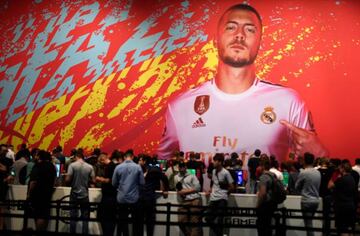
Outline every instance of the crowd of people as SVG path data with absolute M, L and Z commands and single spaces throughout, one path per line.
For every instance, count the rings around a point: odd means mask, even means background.
M 88 234 L 89 200 L 89 187 L 101 188 L 102 198 L 97 211 L 97 215 L 104 235 L 113 235 L 116 228 L 118 235 L 128 235 L 128 214 L 132 216 L 133 235 L 143 235 L 145 224 L 147 235 L 153 235 L 156 216 L 156 200 L 159 196 L 157 190 L 161 190 L 163 198 L 168 197 L 168 191 L 176 191 L 179 204 L 179 217 L 180 229 L 184 235 L 203 235 L 202 227 L 198 223 L 203 222 L 201 208 L 203 204 L 200 191 L 210 196 L 204 220 L 210 227 L 210 234 L 215 235 L 223 235 L 222 223 L 230 193 L 234 193 L 239 188 L 250 194 L 257 194 L 257 225 L 259 235 L 272 235 L 270 224 L 279 202 L 275 199 L 276 183 L 281 183 L 288 195 L 301 195 L 301 208 L 308 235 L 313 235 L 312 226 L 312 218 L 317 210 L 321 199 L 323 207 L 323 233 L 330 236 L 330 210 L 334 211 L 336 228 L 339 234 L 351 233 L 355 226 L 359 193 L 360 159 L 356 159 L 353 167 L 349 160 L 316 158 L 310 152 L 296 158 L 292 157 L 279 164 L 275 156 L 269 156 L 256 149 L 244 167 L 242 159 L 235 153 L 229 154 L 216 153 L 206 168 L 200 153 L 192 153 L 186 158 L 183 152 L 174 152 L 173 158 L 166 160 L 157 160 L 157 157 L 144 154 L 135 155 L 132 149 L 123 152 L 115 150 L 109 155 L 96 147 L 90 156 L 86 156 L 83 148 L 73 149 L 67 157 L 59 145 L 51 152 L 34 148 L 30 150 L 23 144 L 16 153 L 13 146 L 2 144 L 0 156 L 0 201 L 5 201 L 8 184 L 20 184 L 28 186 L 27 199 L 31 206 L 28 210 L 34 218 L 37 230 L 43 231 L 47 229 L 50 212 L 50 203 L 55 186 L 63 185 L 71 187 L 70 195 L 71 217 L 77 217 L 80 210 L 82 222 L 82 233 Z M 76 220 L 71 220 L 70 232 L 75 233 L 77 224 Z M 209 178 L 211 183 L 209 190 L 204 187 L 204 178 Z M 0 217 L 0 230 L 4 228 L 3 217 Z

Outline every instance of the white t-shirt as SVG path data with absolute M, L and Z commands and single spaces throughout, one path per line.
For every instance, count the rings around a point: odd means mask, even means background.
M 221 91 L 216 85 L 214 80 L 206 82 L 197 88 L 185 92 L 168 105 L 166 116 L 166 126 L 158 150 L 158 154 L 161 159 L 169 159 L 174 150 L 180 150 L 186 153 L 193 151 L 201 153 L 203 159 L 207 165 L 212 161 L 212 157 L 218 152 L 223 153 L 237 152 L 243 160 L 245 167 L 249 156 L 258 148 L 264 153 L 275 155 L 279 161 L 284 159 L 292 145 L 288 129 L 279 123 L 280 119 L 286 120 L 300 128 L 313 129 L 309 113 L 304 102 L 293 89 L 288 88 L 255 79 L 253 85 L 243 93 L 237 94 L 228 94 Z

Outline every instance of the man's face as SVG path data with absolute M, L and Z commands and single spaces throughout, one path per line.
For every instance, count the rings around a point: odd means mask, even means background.
M 261 38 L 261 24 L 257 17 L 253 12 L 245 10 L 232 10 L 227 12 L 226 12 L 222 19 L 219 23 L 218 28 L 217 43 L 219 58 L 222 62 L 233 67 L 239 68 L 247 65 L 251 65 L 255 60 L 259 49 Z
M 145 160 L 142 158 L 140 158 L 138 162 L 138 164 L 142 167 L 146 166 L 145 165 Z
M 106 164 L 107 156 L 105 154 L 101 154 L 98 158 L 98 161 L 101 165 L 105 165 Z
M 215 168 L 220 167 L 221 166 L 221 162 L 217 160 L 214 160 L 213 164 Z
M 186 169 L 187 171 L 186 166 L 184 166 L 179 168 L 179 172 L 183 175 L 187 174 L 186 173 Z
M 2 154 L 6 154 L 8 151 L 7 147 L 5 146 L 1 146 L 1 150 L 0 151 Z

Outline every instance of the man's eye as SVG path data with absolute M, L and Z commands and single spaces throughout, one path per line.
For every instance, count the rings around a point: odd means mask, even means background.
M 246 32 L 252 33 L 256 33 L 256 29 L 252 27 L 246 27 Z
M 226 28 L 224 29 L 229 30 L 235 30 L 236 27 L 234 26 L 226 26 Z

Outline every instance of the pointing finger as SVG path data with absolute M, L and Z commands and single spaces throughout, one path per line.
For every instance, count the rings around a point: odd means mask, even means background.
M 299 135 L 304 133 L 304 130 L 303 129 L 296 126 L 292 124 L 285 120 L 280 120 L 280 123 L 285 126 L 290 130 L 296 134 L 298 134 Z

